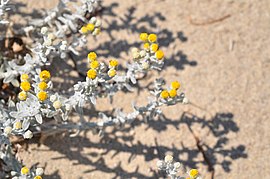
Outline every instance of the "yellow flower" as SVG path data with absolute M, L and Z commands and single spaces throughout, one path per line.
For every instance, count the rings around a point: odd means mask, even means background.
M 141 33 L 140 35 L 140 39 L 145 42 L 146 42 L 148 38 L 148 34 L 146 33 Z
M 156 51 L 155 55 L 158 60 L 159 60 L 163 59 L 164 55 L 163 51 L 159 50 L 157 51 Z
M 49 71 L 45 70 L 44 70 L 40 72 L 39 76 L 42 82 L 43 81 L 48 81 L 46 80 L 50 79 L 51 76 Z
M 177 95 L 177 91 L 174 89 L 173 89 L 169 91 L 169 95 L 172 99 L 173 98 Z
M 28 74 L 22 74 L 20 78 L 22 82 L 24 81 L 28 81 L 29 78 Z
M 90 23 L 89 23 L 90 24 L 87 24 L 86 28 L 88 29 L 86 30 L 93 31 L 95 27 L 95 25 Z
M 40 101 L 45 101 L 47 98 L 48 97 L 47 92 L 43 91 L 39 91 L 41 92 L 38 92 L 37 96 Z
M 81 26 L 81 31 L 84 35 L 85 34 L 88 32 L 88 28 L 84 26 L 82 28 Z
M 34 179 L 42 179 L 42 177 L 38 175 L 39 176 L 35 176 Z
M 96 60 L 97 56 L 98 55 L 94 52 L 90 52 L 88 55 L 88 59 L 91 61 L 92 61 Z
M 169 96 L 169 92 L 167 90 L 163 90 L 160 94 L 160 95 L 163 99 L 167 99 Z
M 13 126 L 16 130 L 17 128 L 17 130 L 22 128 L 22 123 L 19 121 L 18 121 L 14 123 Z
M 189 174 L 192 179 L 196 179 L 197 178 L 199 173 L 197 169 L 191 169 L 189 172 Z
M 174 81 L 171 83 L 171 87 L 176 90 L 180 88 L 180 83 L 178 81 Z
M 110 69 L 108 72 L 109 77 L 114 77 L 116 74 L 116 70 L 114 69 Z
M 157 38 L 156 34 L 150 34 L 148 37 L 148 41 L 152 43 L 156 42 Z
M 95 69 L 99 67 L 100 66 L 99 62 L 95 60 L 96 61 L 92 61 L 90 64 L 90 67 L 93 69 Z
M 25 82 L 21 82 L 20 87 L 22 90 L 27 92 L 28 91 L 31 89 L 31 86 L 29 82 L 27 81 L 23 81 Z
M 157 51 L 159 47 L 158 44 L 155 43 L 150 46 L 151 52 L 156 52 Z
M 46 90 L 48 86 L 46 82 L 43 81 L 39 83 L 38 86 L 40 90 Z
M 114 67 L 118 66 L 118 61 L 115 59 L 113 59 L 109 61 L 109 65 L 112 67 Z
M 150 46 L 150 44 L 148 43 L 144 43 L 144 48 L 145 50 L 149 50 Z
M 21 174 L 26 175 L 29 173 L 29 169 L 26 167 L 22 167 L 21 170 Z
M 97 74 L 96 70 L 92 69 L 90 69 L 89 71 L 88 69 L 87 76 L 87 77 L 91 79 L 95 79 L 97 75 Z
M 23 101 L 27 99 L 27 93 L 25 91 L 21 91 L 18 95 L 19 100 Z

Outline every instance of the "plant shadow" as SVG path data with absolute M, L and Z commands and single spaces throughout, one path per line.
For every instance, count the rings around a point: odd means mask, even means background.
M 201 140 L 199 141 L 199 145 L 203 148 L 197 147 L 192 148 L 186 147 L 181 141 L 181 146 L 172 145 L 172 147 L 159 144 L 157 138 L 153 141 L 154 145 L 146 145 L 139 141 L 134 142 L 134 136 L 129 133 L 132 128 L 141 126 L 143 124 L 137 120 L 130 126 L 122 128 L 115 128 L 109 133 L 104 133 L 103 137 L 97 142 L 90 141 L 85 135 L 81 135 L 74 138 L 65 137 L 61 139 L 57 138 L 50 138 L 45 141 L 45 145 L 49 147 L 49 150 L 57 151 L 63 155 L 63 157 L 56 158 L 52 158 L 49 160 L 56 160 L 66 158 L 75 165 L 83 164 L 88 166 L 92 169 L 83 172 L 86 173 L 97 171 L 113 174 L 115 178 L 144 178 L 146 179 L 164 177 L 164 173 L 159 172 L 155 169 L 150 168 L 151 171 L 148 176 L 143 173 L 139 172 L 139 165 L 131 172 L 124 169 L 125 168 L 121 161 L 117 161 L 116 156 L 124 153 L 129 154 L 128 163 L 131 163 L 135 157 L 143 157 L 145 162 L 146 163 L 163 158 L 165 153 L 169 152 L 173 153 L 175 160 L 180 162 L 185 166 L 189 168 L 196 168 L 200 165 L 204 165 L 208 168 L 209 172 L 213 172 L 214 168 L 218 165 L 222 167 L 225 172 L 230 172 L 230 167 L 233 161 L 242 158 L 246 158 L 248 157 L 245 146 L 241 144 L 231 147 L 227 146 L 229 139 L 227 135 L 230 133 L 235 133 L 240 130 L 236 123 L 233 120 L 233 114 L 229 113 L 217 113 L 214 117 L 209 120 L 197 117 L 187 113 L 183 113 L 179 120 L 172 120 L 168 119 L 164 116 L 158 120 L 152 120 L 148 121 L 148 126 L 145 130 L 153 129 L 159 133 L 163 131 L 167 131 L 169 126 L 174 126 L 178 131 L 182 125 L 187 126 L 193 134 L 193 125 L 200 125 L 200 130 L 210 130 L 206 138 L 210 135 L 214 136 L 215 141 L 216 141 L 214 145 L 209 145 Z M 105 159 L 106 157 L 107 160 L 111 153 L 113 154 L 110 159 L 113 160 L 118 164 L 112 167 L 107 165 Z M 83 155 L 83 148 L 88 148 L 95 149 L 92 151 L 103 151 L 101 152 L 91 152 Z M 118 130 L 124 135 L 118 136 L 115 135 Z M 184 159 L 180 158 L 184 155 L 188 157 Z M 198 156 L 204 155 L 203 160 Z M 202 140 L 203 136 L 196 136 Z

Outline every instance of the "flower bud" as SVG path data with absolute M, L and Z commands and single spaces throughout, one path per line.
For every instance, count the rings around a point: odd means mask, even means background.
M 183 100 L 183 104 L 188 104 L 189 102 L 188 98 L 184 97 Z
M 12 127 L 8 126 L 4 128 L 4 132 L 7 136 L 8 135 L 12 132 Z
M 56 95 L 51 95 L 50 97 L 50 101 L 53 102 L 55 102 L 57 99 Z
M 90 19 L 90 23 L 95 24 L 97 20 L 97 18 L 96 17 L 93 17 Z
M 36 171 L 36 175 L 43 175 L 44 171 L 43 168 L 37 168 Z
M 53 107 L 56 109 L 60 109 L 62 107 L 62 103 L 58 100 L 53 103 Z
M 146 70 L 149 69 L 150 66 L 148 62 L 143 62 L 142 64 L 142 68 Z
M 164 161 L 167 163 L 172 163 L 173 161 L 173 156 L 169 155 L 166 155 Z
M 33 133 L 29 130 L 28 130 L 24 133 L 23 137 L 26 139 L 31 139 L 33 137 Z
M 48 28 L 46 27 L 42 27 L 41 30 L 41 34 L 45 35 L 48 31 Z
M 180 162 L 175 162 L 174 164 L 174 168 L 177 169 L 179 169 L 181 166 Z

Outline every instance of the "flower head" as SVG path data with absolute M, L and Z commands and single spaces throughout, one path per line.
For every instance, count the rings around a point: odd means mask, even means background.
M 110 77 L 114 77 L 116 74 L 116 70 L 114 69 L 110 69 L 108 72 L 108 76 Z
M 150 46 L 151 53 L 152 52 L 156 52 L 157 51 L 159 47 L 158 44 L 154 43 Z
M 38 175 L 33 178 L 35 179 L 41 179 L 43 178 L 39 175 Z
M 173 162 L 173 156 L 169 155 L 166 155 L 164 160 L 166 163 L 170 163 Z
M 80 33 L 86 34 L 88 32 L 88 28 L 86 26 L 82 26 L 84 27 L 81 27 L 80 31 L 82 32 Z
M 48 92 L 42 91 L 41 91 L 37 93 L 37 96 L 40 101 L 42 101 L 42 102 L 46 100 L 48 96 L 47 93 Z
M 62 103 L 58 100 L 53 103 L 53 107 L 56 109 L 60 109 L 62 107 Z
M 19 121 L 18 121 L 14 123 L 13 126 L 16 130 L 18 130 L 22 128 L 22 123 Z
M 39 83 L 38 86 L 40 90 L 46 90 L 48 86 L 46 82 L 43 81 Z
M 156 42 L 157 41 L 157 37 L 156 34 L 150 34 L 148 37 L 148 41 L 152 43 Z
M 164 90 L 160 93 L 160 97 L 164 99 L 167 99 L 169 96 L 169 92 L 166 90 Z
M 22 74 L 20 78 L 22 82 L 24 81 L 28 81 L 29 78 L 28 74 Z
M 141 33 L 140 35 L 140 39 L 145 42 L 146 42 L 148 38 L 148 34 L 146 33 Z
M 150 46 L 151 45 L 147 42 L 148 43 L 144 43 L 144 48 L 145 50 L 149 50 Z
M 96 60 L 97 56 L 98 55 L 94 52 L 90 52 L 89 54 L 88 52 L 88 58 L 91 62 L 92 61 Z
M 8 135 L 12 132 L 12 127 L 8 126 L 4 128 L 4 132 L 7 136 Z
M 87 77 L 91 79 L 95 79 L 97 75 L 97 74 L 96 70 L 92 69 L 90 69 L 89 71 L 88 69 L 87 76 Z
M 177 91 L 175 89 L 171 89 L 169 92 L 169 96 L 172 98 L 173 98 L 177 95 Z
M 27 175 L 29 173 L 29 169 L 28 168 L 24 166 L 24 167 L 21 168 L 21 174 L 23 175 Z
M 36 169 L 36 175 L 43 175 L 44 171 L 44 169 L 39 167 L 39 168 Z
M 175 89 L 176 90 L 180 88 L 180 83 L 177 81 L 173 81 L 171 84 L 172 89 Z
M 96 27 L 92 33 L 94 35 L 99 35 L 101 30 L 100 30 L 99 26 L 97 29 Z
M 34 136 L 33 135 L 32 131 L 28 130 L 23 134 L 25 135 L 23 135 L 25 139 L 30 139 Z
M 40 72 L 39 76 L 41 81 L 45 81 L 49 80 L 51 76 L 49 71 L 45 70 L 44 70 Z
M 118 65 L 118 61 L 115 59 L 113 59 L 109 61 L 109 65 L 112 67 L 117 67 Z
M 95 27 L 95 25 L 91 23 L 90 23 L 86 25 L 86 29 L 90 31 L 93 31 Z
M 192 179 L 196 179 L 197 178 L 199 173 L 197 169 L 192 169 L 189 171 L 189 175 Z
M 95 69 L 99 67 L 100 65 L 100 63 L 98 61 L 94 60 L 95 61 L 91 61 L 90 66 L 92 69 Z
M 20 87 L 22 90 L 27 92 L 28 91 L 31 89 L 31 86 L 29 82 L 27 81 L 23 81 L 22 83 L 21 81 Z
M 158 60 L 159 60 L 163 59 L 164 55 L 163 51 L 159 50 L 157 51 L 156 51 L 155 55 Z
M 27 92 L 23 91 L 21 91 L 18 95 L 19 100 L 23 101 L 27 99 Z

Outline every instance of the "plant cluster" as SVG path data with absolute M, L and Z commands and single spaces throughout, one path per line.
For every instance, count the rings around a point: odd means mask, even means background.
M 157 34 L 151 33 L 141 33 L 139 37 L 142 42 L 143 49 L 135 48 L 132 49 L 132 58 L 131 63 L 127 64 L 127 70 L 124 72 L 118 70 L 119 61 L 116 59 L 108 59 L 107 62 L 103 62 L 98 59 L 98 55 L 94 52 L 90 51 L 87 56 L 89 69 L 85 74 L 85 80 L 77 82 L 69 91 L 73 91 L 71 95 L 67 96 L 55 90 L 51 79 L 54 75 L 49 70 L 48 66 L 56 60 L 64 60 L 68 58 L 70 53 L 80 55 L 80 47 L 83 47 L 87 42 L 87 35 L 97 36 L 101 31 L 101 21 L 95 15 L 98 11 L 101 3 L 97 0 L 80 0 L 76 3 L 72 3 L 66 0 L 60 0 L 57 7 L 47 12 L 47 15 L 41 19 L 35 19 L 20 32 L 33 41 L 31 45 L 27 46 L 14 42 L 11 47 L 12 56 L 8 56 L 2 51 L 0 55 L 0 80 L 5 84 L 12 87 L 18 91 L 15 97 L 10 96 L 8 100 L 0 99 L 0 165 L 4 172 L 0 171 L 0 177 L 25 178 L 41 179 L 43 174 L 43 169 L 36 166 L 28 168 L 21 163 L 14 154 L 9 136 L 20 136 L 25 139 L 31 139 L 37 133 L 43 133 L 42 128 L 49 128 L 55 130 L 65 130 L 69 132 L 71 136 L 76 136 L 82 131 L 89 130 L 98 131 L 101 135 L 107 126 L 123 126 L 136 120 L 143 119 L 152 120 L 162 114 L 161 107 L 181 103 L 186 104 L 188 101 L 181 89 L 179 81 L 173 81 L 168 88 L 164 87 L 165 83 L 164 79 L 160 78 L 156 79 L 153 86 L 150 91 L 151 95 L 148 102 L 145 106 L 139 106 L 132 104 L 134 110 L 130 113 L 125 113 L 120 109 L 116 109 L 114 115 L 109 116 L 99 111 L 98 121 L 89 121 L 85 119 L 83 110 L 86 104 L 96 105 L 97 99 L 107 97 L 112 99 L 117 92 L 125 90 L 133 91 L 133 88 L 138 82 L 140 75 L 146 76 L 151 70 L 161 70 L 164 64 L 164 53 L 159 46 Z M 168 172 L 169 176 L 173 177 L 177 164 L 173 164 L 167 160 L 168 155 L 163 162 L 159 162 L 159 168 Z M 8 21 L 5 20 L 5 12 L 9 9 L 8 0 L 1 0 L 0 9 L 0 23 L 9 27 Z M 76 123 L 69 120 L 69 115 L 75 113 L 80 116 L 80 120 Z M 195 179 L 195 174 L 192 170 L 189 175 Z M 50 119 L 56 119 L 53 124 Z M 25 54 L 24 48 L 28 48 Z
M 190 169 L 190 170 L 186 172 L 181 172 L 184 173 L 182 176 L 179 176 L 179 173 L 184 170 L 184 168 L 180 162 L 176 162 L 173 160 L 173 156 L 169 155 L 166 155 L 164 159 L 165 160 L 161 160 L 157 161 L 157 166 L 159 170 L 166 172 L 167 175 L 172 179 L 201 179 L 201 178 L 197 169 Z

